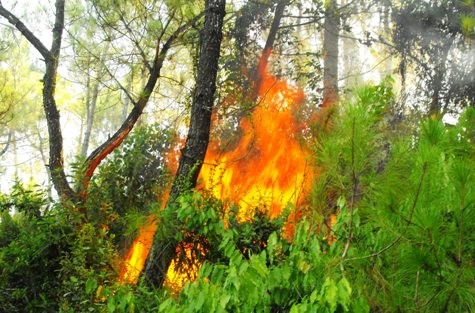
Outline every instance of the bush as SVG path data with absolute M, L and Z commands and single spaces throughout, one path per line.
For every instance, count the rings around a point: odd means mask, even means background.
M 474 109 L 469 107 L 455 127 L 447 126 L 437 119 L 421 120 L 418 124 L 403 123 L 395 125 L 388 124 L 388 102 L 381 90 L 384 86 L 367 87 L 359 91 L 356 97 L 339 107 L 329 131 L 320 133 L 315 150 L 317 164 L 321 173 L 315 185 L 313 196 L 314 205 L 324 217 L 333 212 L 338 215 L 336 225 L 331 229 L 337 242 L 329 249 L 340 256 L 341 271 L 360 291 L 369 302 L 372 311 L 381 312 L 421 311 L 426 312 L 469 312 L 475 310 L 473 257 L 475 186 L 474 138 L 475 130 Z
M 10 195 L 2 195 L 1 208 L 2 214 L 0 226 L 0 311 L 5 312 L 57 312 L 58 292 L 62 284 L 57 275 L 61 267 L 60 263 L 63 251 L 68 248 L 68 234 L 70 230 L 63 216 L 54 214 L 41 215 L 40 212 L 44 211 L 45 200 L 39 193 L 28 190 L 19 184 L 15 184 Z M 14 208 L 18 213 L 11 216 L 9 211 Z
M 138 127 L 128 136 L 121 146 L 114 151 L 110 157 L 101 164 L 98 172 L 91 181 L 87 206 L 88 210 L 88 219 L 107 226 L 115 237 L 114 241 L 121 248 L 128 246 L 135 237 L 140 226 L 145 220 L 148 214 L 162 199 L 171 179 L 171 175 L 166 165 L 167 152 L 171 149 L 171 141 L 172 135 L 170 131 L 162 129 L 159 125 Z

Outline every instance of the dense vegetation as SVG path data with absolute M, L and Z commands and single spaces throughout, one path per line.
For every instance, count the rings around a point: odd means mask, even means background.
M 305 0 L 195 1 L 173 0 L 17 0 L 0 2 L 0 312 L 293 312 L 475 312 L 475 144 L 475 0 Z
M 43 192 L 28 190 L 20 184 L 1 198 L 2 220 L 0 226 L 1 310 L 7 312 L 23 311 L 106 312 L 361 312 L 435 311 L 470 312 L 475 308 L 473 258 L 475 186 L 474 138 L 475 110 L 467 109 L 454 127 L 432 118 L 412 121 L 396 122 L 390 118 L 393 98 L 389 79 L 380 85 L 363 87 L 331 113 L 325 129 L 317 126 L 313 129 L 315 166 L 320 172 L 308 201 L 313 209 L 307 211 L 290 241 L 282 230 L 287 216 L 272 220 L 264 214 L 256 214 L 251 221 L 238 223 L 233 209 L 225 210 L 222 202 L 208 195 L 195 192 L 182 195 L 174 206 L 159 212 L 162 222 L 159 233 L 166 237 L 173 233 L 177 241 L 194 245 L 193 258 L 204 260 L 196 281 L 186 285 L 178 295 L 168 289 L 152 290 L 142 285 L 124 286 L 116 281 L 120 262 L 117 237 L 125 241 L 134 237 L 134 229 L 123 229 L 144 220 L 146 213 L 134 210 L 133 204 L 152 212 L 159 206 L 158 201 L 145 200 L 132 194 L 118 202 L 117 190 L 127 191 L 136 182 L 119 177 L 139 178 L 143 169 L 160 161 L 160 157 L 138 152 L 148 150 L 157 134 L 147 130 L 137 131 L 103 168 L 94 183 L 102 192 L 102 198 L 88 204 L 95 217 L 85 224 L 76 219 L 76 209 L 48 203 Z M 331 213 L 337 214 L 336 223 L 330 232 L 324 225 Z M 157 181 L 150 181 L 150 190 L 161 189 Z M 123 212 L 123 201 L 133 210 Z M 127 150 L 134 158 L 123 157 Z M 17 213 L 12 217 L 8 212 L 13 209 Z M 179 264 L 191 262 L 185 258 Z

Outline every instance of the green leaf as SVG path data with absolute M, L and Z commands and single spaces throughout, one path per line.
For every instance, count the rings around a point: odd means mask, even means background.
M 259 255 L 253 255 L 251 256 L 250 261 L 251 265 L 261 277 L 265 277 L 268 273 L 268 269 L 266 265 L 266 260 L 265 251 L 264 251 Z
M 108 301 L 107 306 L 109 312 L 111 313 L 115 312 L 116 308 L 116 305 L 114 301 L 113 300 L 109 300 L 111 301 Z
M 332 313 L 335 309 L 337 305 L 338 296 L 338 290 L 337 285 L 336 285 L 334 280 L 328 277 L 325 280 L 324 284 L 322 286 L 320 294 L 320 303 L 324 305 L 328 305 L 329 306 Z
M 338 283 L 337 285 L 338 289 L 338 302 L 347 310 L 349 309 L 350 301 L 352 290 L 348 281 L 344 276 Z
M 97 282 L 95 278 L 91 277 L 90 276 L 86 282 L 85 286 L 86 288 L 86 292 L 87 294 L 91 294 L 93 292 L 97 289 Z

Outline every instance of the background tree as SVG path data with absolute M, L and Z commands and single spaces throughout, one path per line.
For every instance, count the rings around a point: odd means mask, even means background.
M 324 63 L 323 78 L 323 99 L 322 106 L 326 107 L 330 106 L 336 102 L 338 98 L 338 83 L 339 43 L 340 19 L 336 0 L 327 1 L 325 5 L 325 18 L 323 28 L 324 28 L 323 43 L 323 47 L 322 51 Z
M 68 201 L 86 197 L 87 188 L 94 171 L 101 161 L 123 141 L 136 123 L 152 94 L 168 51 L 175 40 L 189 25 L 195 22 L 196 18 L 190 20 L 173 31 L 160 48 L 162 37 L 166 35 L 167 29 L 173 19 L 172 15 L 165 27 L 158 32 L 158 39 L 155 45 L 152 62 L 144 60 L 150 73 L 142 91 L 134 101 L 134 107 L 119 129 L 107 140 L 90 154 L 85 162 L 83 179 L 78 194 L 70 186 L 65 173 L 63 155 L 63 139 L 58 110 L 55 99 L 55 93 L 58 63 L 60 59 L 61 44 L 64 27 L 64 15 L 65 11 L 64 0 L 56 0 L 55 23 L 53 30 L 51 50 L 47 49 L 43 44 L 19 19 L 0 4 L 0 14 L 18 29 L 22 34 L 40 53 L 44 58 L 46 69 L 43 81 L 43 102 L 49 133 L 49 142 L 50 152 L 49 161 L 50 171 L 53 183 L 61 199 Z M 112 14 L 109 18 L 115 18 Z M 116 19 L 109 22 L 117 22 Z
M 473 63 L 473 33 L 463 33 L 463 24 L 472 19 L 474 15 L 473 1 L 436 1 L 428 3 L 421 1 L 407 1 L 396 7 L 393 14 L 396 25 L 394 36 L 394 43 L 397 51 L 401 53 L 403 61 L 411 64 L 416 70 L 418 85 L 424 90 L 425 95 L 431 100 L 427 100 L 427 114 L 443 115 L 444 112 L 456 110 L 474 101 L 474 71 L 475 67 Z

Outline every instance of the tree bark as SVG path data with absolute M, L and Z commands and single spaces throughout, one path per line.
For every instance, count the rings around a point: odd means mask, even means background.
M 60 114 L 54 97 L 56 88 L 57 71 L 62 40 L 62 35 L 64 28 L 64 10 L 65 0 L 56 0 L 56 7 L 55 21 L 52 33 L 53 33 L 52 46 L 50 52 L 51 58 L 45 60 L 46 64 L 46 69 L 43 81 L 43 104 L 48 126 L 49 140 L 49 166 L 52 180 L 60 199 L 69 201 L 75 199 L 75 193 L 71 188 L 67 180 L 64 169 L 63 146 L 63 139 L 60 121 Z
M 198 63 L 196 85 L 193 95 L 191 111 L 191 119 L 185 146 L 182 151 L 177 172 L 171 190 L 167 205 L 174 203 L 180 194 L 195 187 L 198 175 L 203 162 L 209 141 L 211 122 L 211 117 L 214 100 L 222 34 L 222 29 L 225 12 L 225 0 L 206 0 L 205 7 L 205 23 L 201 33 L 201 45 Z M 177 244 L 172 234 L 171 238 L 155 238 L 143 273 L 146 283 L 153 287 L 158 288 L 162 286 L 169 266 L 175 254 Z
M 324 69 L 323 76 L 323 100 L 322 107 L 329 107 L 337 101 L 338 97 L 338 55 L 339 25 L 339 14 L 336 0 L 331 0 L 326 4 L 325 11 L 324 29 L 323 48 Z

